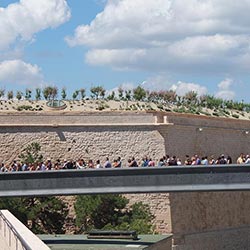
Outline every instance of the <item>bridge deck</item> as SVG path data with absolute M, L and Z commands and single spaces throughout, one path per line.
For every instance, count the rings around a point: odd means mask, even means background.
M 215 166 L 195 166 L 189 167 L 185 166 L 177 167 L 130 168 L 116 169 L 77 170 L 72 170 L 25 172 L 0 173 L 0 197 L 23 196 L 38 196 L 59 195 L 117 193 L 143 193 L 182 192 L 205 191 L 215 191 L 250 190 L 250 166 L 244 165 L 217 165 Z

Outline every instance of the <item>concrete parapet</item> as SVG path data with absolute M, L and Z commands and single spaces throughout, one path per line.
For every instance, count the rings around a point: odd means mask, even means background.
M 7 210 L 1 210 L 0 213 L 0 242 L 1 250 L 49 250 L 50 248 L 46 245 L 35 235 Z

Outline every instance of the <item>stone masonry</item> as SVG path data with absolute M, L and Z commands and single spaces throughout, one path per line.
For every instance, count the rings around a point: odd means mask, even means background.
M 26 113 L 4 114 L 0 115 L 0 160 L 9 163 L 18 157 L 22 150 L 31 142 L 39 142 L 42 148 L 42 153 L 46 159 L 76 159 L 80 158 L 89 159 L 99 159 L 103 162 L 108 155 L 112 161 L 116 156 L 121 156 L 123 160 L 123 166 L 125 166 L 128 158 L 134 155 L 139 161 L 145 154 L 156 160 L 166 154 L 179 156 L 183 160 L 186 154 L 192 155 L 197 154 L 217 157 L 221 153 L 232 156 L 234 163 L 241 152 L 250 154 L 250 122 L 242 120 L 215 118 L 191 115 L 183 115 L 171 113 L 137 112 L 69 113 L 61 112 L 37 113 Z M 151 211 L 155 216 L 155 231 L 162 233 L 173 233 L 175 244 L 184 244 L 188 241 L 187 234 L 192 232 L 192 237 L 197 233 L 201 232 L 205 233 L 210 231 L 237 228 L 250 225 L 250 220 L 248 215 L 249 199 L 249 192 L 230 193 L 151 194 L 138 194 L 128 195 L 131 202 L 142 201 L 149 204 Z

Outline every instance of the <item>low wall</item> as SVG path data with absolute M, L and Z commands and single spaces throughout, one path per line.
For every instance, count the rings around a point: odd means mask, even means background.
M 246 227 L 233 228 L 222 230 L 216 230 L 207 232 L 191 234 L 186 234 L 183 238 L 183 244 L 173 246 L 172 250 L 219 250 L 223 249 L 230 250 L 250 250 L 250 226 Z
M 1 250 L 49 250 L 50 248 L 46 245 L 35 235 L 8 211 L 6 210 L 1 210 L 0 213 L 0 246 Z

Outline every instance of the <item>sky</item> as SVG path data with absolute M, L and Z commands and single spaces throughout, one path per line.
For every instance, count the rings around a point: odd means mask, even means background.
M 83 88 L 88 90 L 93 86 L 102 86 L 108 91 L 115 90 L 120 86 L 124 89 L 134 88 L 139 85 L 149 90 L 175 90 L 180 96 L 192 90 L 200 95 L 209 94 L 225 99 L 231 99 L 250 103 L 249 87 L 250 73 L 250 0 L 150 0 L 4 0 L 0 0 L 0 88 L 13 91 L 48 86 L 57 86 L 59 90 L 65 87 L 69 95 L 78 89 Z

